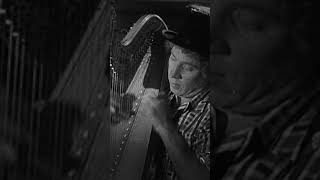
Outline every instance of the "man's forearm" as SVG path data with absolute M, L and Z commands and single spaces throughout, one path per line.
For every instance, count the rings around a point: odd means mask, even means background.
M 161 137 L 169 155 L 169 156 L 173 163 L 175 167 L 175 169 L 180 179 L 185 180 L 193 180 L 197 179 L 202 180 L 209 180 L 210 178 L 210 172 L 204 165 L 200 163 L 195 154 L 188 146 L 184 139 L 184 138 L 176 129 L 173 129 L 169 130 L 164 130 L 158 133 Z

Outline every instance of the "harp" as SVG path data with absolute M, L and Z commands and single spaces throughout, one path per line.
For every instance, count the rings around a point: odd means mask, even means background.
M 22 22 L 18 23 L 5 10 L 0 9 L 1 60 L 0 73 L 1 84 L 0 95 L 0 146 L 2 146 L 2 138 L 6 139 L 15 150 L 22 151 L 17 163 L 13 165 L 0 166 L 0 179 L 8 180 L 23 179 L 42 179 L 80 179 L 84 180 L 115 179 L 140 179 L 145 165 L 148 145 L 150 141 L 151 126 L 141 117 L 142 109 L 136 106 L 136 112 L 130 112 L 137 99 L 137 94 L 142 90 L 149 91 L 145 88 L 161 88 L 163 69 L 159 66 L 165 66 L 161 60 L 165 54 L 160 33 L 166 27 L 161 18 L 155 15 L 146 15 L 134 25 L 125 38 L 122 45 L 121 40 L 125 37 L 126 33 L 114 31 L 115 10 L 112 5 L 112 1 L 104 0 L 99 3 L 97 10 L 64 72 L 46 72 L 43 64 L 39 62 L 42 48 L 36 48 L 35 53 L 30 54 L 25 37 L 27 33 L 21 30 Z M 124 112 L 124 116 L 113 116 L 111 125 L 109 114 L 109 96 L 121 107 L 116 112 Z M 84 120 L 70 133 L 73 127 L 63 124 L 71 119 L 82 119 L 82 114 Z M 67 136 L 73 136 L 74 140 L 69 151 L 64 152 Z M 41 142 L 49 142 L 55 149 L 43 149 Z M 47 83 L 56 78 L 60 80 L 53 88 Z M 134 115 L 136 119 L 130 125 L 127 117 L 129 109 L 129 115 Z M 116 73 L 110 74 L 111 67 L 106 67 L 109 63 L 109 56 Z M 129 134 L 125 137 L 125 146 L 121 146 L 125 131 L 129 127 Z M 42 114 L 54 117 L 52 121 L 47 121 L 42 118 Z M 127 166 L 136 161 L 139 165 L 135 164 L 136 169 Z M 50 137 L 40 138 L 42 133 L 49 133 Z M 40 132 L 41 129 L 50 129 L 50 132 Z M 44 151 L 46 155 L 40 156 L 40 151 Z M 21 143 L 16 137 L 23 137 Z M 68 104 L 76 105 L 76 110 Z M 71 153 L 71 158 L 64 156 Z M 138 162 L 131 158 L 139 158 Z M 43 95 L 49 93 L 49 97 Z M 122 147 L 123 151 L 118 150 Z M 37 101 L 43 99 L 46 101 Z M 46 110 L 48 106 L 50 110 Z
M 92 141 L 95 134 L 88 134 L 87 140 L 83 143 L 79 137 L 85 137 L 86 133 L 83 127 L 89 127 L 84 120 L 75 127 L 72 121 L 81 119 L 89 119 L 91 112 L 93 98 L 92 94 L 96 93 L 97 88 L 107 90 L 108 84 L 104 67 L 108 53 L 100 49 L 108 49 L 111 20 L 114 12 L 110 5 L 110 1 L 101 1 L 95 15 L 89 25 L 80 44 L 74 53 L 68 66 L 63 73 L 59 72 L 56 67 L 62 62 L 58 59 L 52 63 L 52 67 L 48 69 L 41 60 L 44 48 L 34 45 L 30 36 L 35 35 L 41 40 L 40 27 L 29 30 L 30 24 L 22 20 L 35 10 L 29 2 L 23 1 L 3 1 L 4 9 L 0 9 L 0 109 L 0 180 L 9 180 L 23 179 L 27 180 L 79 179 L 83 176 L 88 179 L 82 171 L 87 172 L 86 162 L 91 162 L 90 152 L 79 152 L 78 145 L 84 146 L 95 145 Z M 91 123 L 91 130 L 101 126 L 105 127 L 108 125 L 97 120 Z M 102 96 L 95 103 L 102 107 L 106 97 Z M 79 79 L 79 74 L 90 74 L 85 78 Z M 103 131 L 105 137 L 100 139 L 108 139 L 107 131 Z M 65 56 L 64 52 L 59 51 L 59 58 Z M 77 175 L 73 175 L 74 169 L 78 170 Z M 56 85 L 53 79 L 60 79 Z M 6 156 L 3 161 L 2 155 Z M 97 83 L 102 85 L 97 87 Z M 96 81 L 104 82 L 103 84 Z
M 164 86 L 166 79 L 165 63 L 166 55 L 164 40 L 161 35 L 162 30 L 168 29 L 167 25 L 158 15 L 152 14 L 148 14 L 141 17 L 130 29 L 126 35 L 115 34 L 113 49 L 110 57 L 111 97 L 111 126 L 110 130 L 111 142 L 111 151 L 110 179 L 142 179 L 144 175 L 144 168 L 148 162 L 147 152 L 149 147 L 152 128 L 147 116 L 144 113 L 144 107 L 140 104 L 142 97 L 145 93 L 158 93 Z

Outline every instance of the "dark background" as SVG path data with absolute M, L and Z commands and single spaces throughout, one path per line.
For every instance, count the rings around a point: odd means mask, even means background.
M 25 39 L 27 50 L 27 57 L 25 61 L 30 70 L 35 60 L 39 63 L 43 65 L 45 83 L 45 87 L 43 94 L 44 98 L 47 98 L 61 76 L 87 28 L 89 22 L 95 12 L 100 0 L 9 0 L 2 0 L 2 9 L 6 9 L 6 14 L 1 16 L 1 24 L 8 18 L 14 22 L 14 29 Z M 187 4 L 191 2 L 205 3 L 208 4 L 209 0 L 199 0 L 195 1 L 185 0 L 115 0 L 115 4 L 117 15 L 117 30 L 127 30 L 141 15 L 152 13 L 160 15 L 170 28 L 174 29 L 181 24 L 181 15 L 184 11 Z M 4 69 L 6 65 L 5 59 L 1 59 L 2 70 L 0 70 L 1 75 L 0 80 L 2 87 L 5 83 L 7 69 Z M 2 44 L 6 44 L 8 40 L 6 34 L 2 32 L 0 35 Z M 26 84 L 30 84 L 30 81 L 25 80 Z M 27 76 L 32 76 L 30 71 Z

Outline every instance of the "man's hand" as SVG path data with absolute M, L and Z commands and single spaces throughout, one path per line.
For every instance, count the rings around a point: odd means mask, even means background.
M 168 131 L 173 131 L 175 126 L 173 122 L 170 117 L 170 113 L 168 105 L 168 98 L 166 94 L 164 93 L 159 93 L 159 96 L 154 93 L 148 93 L 143 97 L 143 101 L 142 102 L 144 106 L 145 113 L 149 116 L 155 129 L 160 135 Z
M 191 180 L 198 179 L 205 180 L 210 179 L 210 173 L 206 167 L 200 163 L 195 154 L 190 148 L 186 142 L 184 138 L 179 132 L 171 117 L 173 114 L 170 110 L 168 104 L 168 99 L 166 95 L 160 93 L 158 96 L 153 93 L 144 96 L 143 103 L 145 111 L 150 118 L 155 129 L 159 134 L 172 161 L 175 167 L 175 169 L 180 179 L 185 180 Z
M 122 95 L 116 94 L 111 94 L 110 105 L 110 111 L 112 119 L 112 122 L 119 123 L 121 120 L 126 119 L 129 117 L 132 112 L 133 103 L 136 98 L 136 97 L 130 94 L 120 94 Z

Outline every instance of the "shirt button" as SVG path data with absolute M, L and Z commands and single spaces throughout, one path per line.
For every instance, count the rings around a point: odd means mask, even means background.
M 312 138 L 312 147 L 313 149 L 317 149 L 320 148 L 320 131 L 319 131 L 315 133 Z

